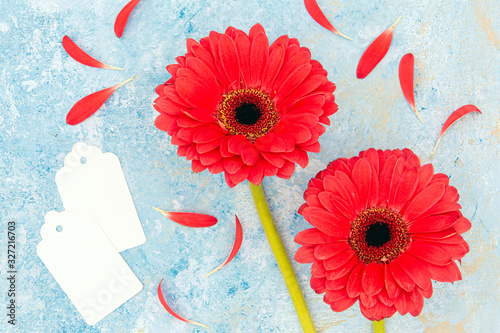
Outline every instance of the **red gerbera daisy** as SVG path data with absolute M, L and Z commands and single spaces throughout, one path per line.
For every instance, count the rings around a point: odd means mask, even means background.
M 380 150 L 370 149 L 360 153 L 358 157 L 337 159 L 310 181 L 304 196 L 306 202 L 298 211 L 314 228 L 302 231 L 296 237 L 296 242 L 302 245 L 296 253 L 295 258 L 299 263 L 312 263 L 311 287 L 319 294 L 325 293 L 324 300 L 336 312 L 346 310 L 359 300 L 360 310 L 367 319 L 379 321 L 392 315 L 397 311 L 403 315 L 407 313 L 416 316 L 421 312 L 424 302 L 423 297 L 428 298 L 432 295 L 431 279 L 443 282 L 452 282 L 462 279 L 456 263 L 469 251 L 469 247 L 461 235 L 471 228 L 470 220 L 462 216 L 458 202 L 459 196 L 455 187 L 449 185 L 449 177 L 440 173 L 435 174 L 431 163 L 421 166 L 418 158 L 410 149 L 396 150 Z
M 171 135 L 171 143 L 178 146 L 177 154 L 192 161 L 192 168 L 195 173 L 207 169 L 214 174 L 224 172 L 226 181 L 231 188 L 246 179 L 256 185 L 260 184 L 264 176 L 292 177 L 297 162 L 302 168 L 308 164 L 307 152 L 320 152 L 319 136 L 325 132 L 323 124 L 330 125 L 328 117 L 337 111 L 333 95 L 336 86 L 327 80 L 327 73 L 319 62 L 311 59 L 310 49 L 301 47 L 297 39 L 282 35 L 271 46 L 261 24 L 255 24 L 247 34 L 230 26 L 223 35 L 212 31 L 209 36 L 201 39 L 199 43 L 191 39 L 186 40 L 188 53 L 176 58 L 177 64 L 167 66 L 167 70 L 172 76 L 166 83 L 156 87 L 158 96 L 153 107 L 161 114 L 156 118 L 155 126 Z

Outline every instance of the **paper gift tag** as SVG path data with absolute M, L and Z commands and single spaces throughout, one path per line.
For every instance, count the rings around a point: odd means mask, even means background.
M 103 153 L 97 146 L 90 146 L 80 142 L 74 145 L 72 151 L 65 157 L 64 167 L 56 173 L 56 182 L 65 210 L 79 213 L 87 213 L 93 216 L 119 252 L 143 244 L 146 239 L 119 160 L 117 156 L 111 153 Z
M 37 245 L 37 253 L 61 287 L 89 325 L 93 325 L 103 318 L 140 291 L 144 287 L 93 218 L 87 214 L 75 214 L 71 212 L 64 211 L 60 213 L 52 211 L 45 215 L 45 222 L 41 230 L 42 241 Z

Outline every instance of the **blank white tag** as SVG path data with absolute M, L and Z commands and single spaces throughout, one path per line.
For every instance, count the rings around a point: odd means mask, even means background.
M 109 153 L 103 153 L 97 146 L 90 146 L 80 142 L 74 145 L 72 151 L 65 157 L 64 167 L 56 173 L 56 182 L 65 210 L 77 213 L 87 213 L 93 216 L 119 252 L 145 243 L 146 239 L 119 160 L 115 154 Z
M 45 223 L 41 229 L 42 240 L 37 247 L 37 253 L 66 294 L 88 324 L 92 326 L 140 291 L 144 287 L 92 217 L 87 214 L 75 214 L 65 211 L 60 213 L 52 211 L 45 215 Z

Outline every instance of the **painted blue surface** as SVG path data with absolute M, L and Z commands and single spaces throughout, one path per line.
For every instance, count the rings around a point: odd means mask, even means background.
M 476 104 L 484 113 L 466 116 L 445 134 L 433 160 L 436 171 L 446 173 L 459 191 L 464 215 L 470 218 L 474 227 L 465 236 L 472 249 L 462 262 L 463 281 L 454 284 L 434 283 L 434 294 L 418 318 L 396 315 L 387 321 L 387 332 L 496 332 L 500 330 L 499 257 L 500 139 L 500 27 L 498 2 L 490 0 L 464 1 L 395 1 L 317 1 L 336 27 L 355 41 L 343 39 L 318 26 L 307 14 L 302 1 L 188 0 L 142 1 L 133 12 L 122 39 L 114 37 L 113 20 L 126 1 L 29 0 L 16 3 L 0 1 L 0 215 L 1 308 L 7 300 L 6 265 L 6 221 L 17 220 L 19 274 L 18 279 L 18 323 L 15 329 L 6 324 L 6 316 L 0 310 L 0 332 L 140 332 L 192 332 L 205 331 L 178 321 L 164 311 L 156 298 L 156 287 L 162 277 L 169 304 L 182 315 L 210 326 L 209 332 L 298 332 L 299 323 L 257 217 L 246 182 L 229 190 L 221 175 L 193 174 L 186 159 L 177 157 L 166 133 L 154 129 L 153 89 L 170 77 L 164 68 L 185 51 L 185 38 L 204 38 L 210 30 L 223 31 L 229 24 L 247 31 L 256 21 L 263 24 L 272 40 L 284 33 L 298 38 L 328 70 L 330 80 L 336 83 L 339 112 L 331 118 L 332 124 L 321 138 L 322 152 L 311 156 L 308 168 L 298 170 L 290 180 L 266 179 L 264 185 L 274 217 L 290 255 L 297 250 L 293 237 L 308 224 L 296 213 L 308 180 L 335 158 L 353 155 L 366 148 L 410 148 L 427 163 L 442 124 L 453 110 L 465 104 Z M 143 291 L 92 328 L 87 326 L 36 254 L 43 217 L 49 210 L 63 210 L 53 178 L 63 163 L 63 158 L 77 140 L 96 145 L 119 156 L 148 240 L 145 245 L 121 253 L 144 285 Z M 319 332 L 371 332 L 371 324 L 361 314 L 357 305 L 342 313 L 333 313 L 308 286 L 309 265 L 294 265 Z M 65 117 L 72 105 L 84 95 L 116 84 L 137 74 L 136 79 L 116 92 L 99 112 L 79 126 L 66 126 Z M 370 42 L 400 16 L 404 15 L 396 30 L 389 54 L 365 80 L 355 79 L 357 60 Z M 416 56 L 416 103 L 426 124 L 421 124 L 403 99 L 397 77 L 398 60 L 409 51 Z M 151 206 L 172 210 L 199 211 L 218 216 L 220 223 L 211 229 L 195 230 L 181 227 L 161 217 Z M 125 72 L 94 69 L 78 64 L 67 56 L 60 43 L 66 34 L 89 53 L 108 64 L 125 68 Z M 244 243 L 234 262 L 206 280 L 202 277 L 226 258 L 234 237 L 234 213 L 240 217 L 244 230 Z

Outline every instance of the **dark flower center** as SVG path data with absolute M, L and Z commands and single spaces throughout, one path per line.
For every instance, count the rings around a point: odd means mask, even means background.
M 378 247 L 382 246 L 391 240 L 391 236 L 389 227 L 386 223 L 378 222 L 368 226 L 365 236 L 365 240 L 368 246 L 373 246 Z
M 274 103 L 266 93 L 258 89 L 237 89 L 229 92 L 223 96 L 218 108 L 218 112 L 216 116 L 221 126 L 234 135 L 242 135 L 252 142 L 268 133 L 279 121 L 279 117 Z
M 247 125 L 254 125 L 259 119 L 261 115 L 259 108 L 257 105 L 249 103 L 243 103 L 243 104 L 236 108 L 235 110 L 236 116 L 235 114 L 236 122 L 237 120 L 240 124 Z
M 351 232 L 349 238 L 349 243 L 351 247 L 356 253 L 359 260 L 366 264 L 373 263 L 381 263 L 393 260 L 406 250 L 411 241 L 405 223 L 400 214 L 387 208 L 379 207 L 367 209 L 360 213 L 351 223 Z

